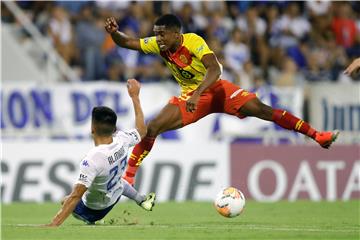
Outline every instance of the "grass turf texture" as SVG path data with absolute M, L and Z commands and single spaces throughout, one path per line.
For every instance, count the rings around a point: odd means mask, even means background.
M 106 216 L 102 225 L 88 226 L 70 216 L 60 228 L 50 228 L 38 227 L 37 224 L 48 223 L 59 208 L 59 204 L 48 203 L 44 204 L 22 203 L 7 205 L 2 205 L 2 239 L 40 240 L 45 239 L 69 240 L 96 239 L 135 239 L 140 240 L 159 239 L 302 239 L 360 239 L 359 201 L 341 202 L 318 202 L 300 201 L 296 202 L 260 203 L 248 200 L 245 210 L 241 216 L 231 219 L 225 218 L 218 214 L 211 203 L 188 202 L 182 203 L 161 203 L 156 205 L 153 212 L 146 212 L 131 202 L 120 203 Z

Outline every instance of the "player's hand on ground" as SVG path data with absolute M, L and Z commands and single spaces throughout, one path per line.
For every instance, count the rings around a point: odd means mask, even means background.
M 139 96 L 140 88 L 140 83 L 135 79 L 128 79 L 127 81 L 127 85 L 128 93 L 130 97 L 135 97 Z
M 194 112 L 196 110 L 197 104 L 200 98 L 200 95 L 195 93 L 186 101 L 186 111 L 189 112 Z
M 58 226 L 52 223 L 48 223 L 50 224 L 45 224 L 39 226 L 41 227 L 58 227 Z
M 105 20 L 105 30 L 110 34 L 115 33 L 118 29 L 118 25 L 114 17 L 110 17 Z
M 350 75 L 360 69 L 360 58 L 355 59 L 349 66 L 348 66 L 344 72 L 346 74 Z

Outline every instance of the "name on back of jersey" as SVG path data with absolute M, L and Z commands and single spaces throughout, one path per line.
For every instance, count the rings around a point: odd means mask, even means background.
M 108 161 L 110 165 L 123 158 L 125 154 L 125 150 L 124 147 L 122 147 L 117 151 L 113 154 L 114 155 L 108 157 Z

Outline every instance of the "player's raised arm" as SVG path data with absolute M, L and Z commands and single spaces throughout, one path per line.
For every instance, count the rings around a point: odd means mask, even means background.
M 360 58 L 355 59 L 349 66 L 348 66 L 344 72 L 346 74 L 350 75 L 354 72 L 355 72 L 360 69 Z
M 74 210 L 76 206 L 85 192 L 86 192 L 87 188 L 85 185 L 80 184 L 76 184 L 73 190 L 70 195 L 66 197 L 63 203 L 62 207 L 59 211 L 55 216 L 50 224 L 46 225 L 47 226 L 52 227 L 56 227 L 61 225 L 66 219 Z
M 118 25 L 114 17 L 110 17 L 105 20 L 105 27 L 106 31 L 110 34 L 113 40 L 117 45 L 121 47 L 140 51 L 141 50 L 140 39 L 134 38 L 131 37 L 122 32 L 118 31 Z
M 140 135 L 140 136 L 142 140 L 145 136 L 147 132 L 147 128 L 145 124 L 144 115 L 141 106 L 139 96 L 140 88 L 140 84 L 137 80 L 133 79 L 129 79 L 127 82 L 128 93 L 132 100 L 135 113 L 135 124 L 136 128 Z

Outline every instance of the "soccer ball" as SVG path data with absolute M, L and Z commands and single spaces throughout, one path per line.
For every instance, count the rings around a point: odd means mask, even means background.
M 222 190 L 218 193 L 214 202 L 214 204 L 216 209 L 222 216 L 230 218 L 240 215 L 244 208 L 245 204 L 245 198 L 242 192 L 239 190 L 233 187 L 227 187 Z

